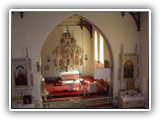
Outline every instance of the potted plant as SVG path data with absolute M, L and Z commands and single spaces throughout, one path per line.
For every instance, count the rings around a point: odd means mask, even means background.
M 132 97 L 136 92 L 135 90 L 131 92 Z
M 22 100 L 17 100 L 17 102 L 19 105 L 20 108 L 21 106 L 21 104 Z

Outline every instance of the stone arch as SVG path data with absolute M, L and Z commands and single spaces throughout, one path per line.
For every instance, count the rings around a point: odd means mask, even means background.
M 89 23 L 96 28 L 99 33 L 100 33 L 104 40 L 107 45 L 109 51 L 110 59 L 110 74 L 111 88 L 111 93 L 113 93 L 113 73 L 114 69 L 113 71 L 114 66 L 113 55 L 110 44 L 109 43 L 109 42 L 101 30 L 92 22 L 90 21 L 92 20 L 90 20 L 85 17 L 84 17 L 81 15 L 77 13 L 72 13 L 72 14 L 65 17 L 61 20 L 54 26 L 52 28 L 48 33 L 45 38 L 41 46 L 40 51 L 41 51 L 44 43 L 47 37 L 54 28 L 60 23 L 67 18 L 72 16 L 75 15 L 79 16 L 79 17 L 84 19 Z M 41 53 L 41 52 L 39 52 L 39 57 Z

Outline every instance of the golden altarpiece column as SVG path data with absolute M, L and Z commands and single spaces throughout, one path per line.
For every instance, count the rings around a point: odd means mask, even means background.
M 74 39 L 74 36 L 72 31 L 72 36 L 67 28 L 63 32 L 62 38 L 59 41 L 59 46 L 58 46 L 54 49 L 52 53 L 53 55 L 54 67 L 58 69 L 61 69 L 61 71 L 66 71 L 68 72 L 70 70 L 75 70 L 79 68 L 80 66 L 84 65 L 84 58 L 83 53 L 84 53 L 83 49 L 79 46 L 77 46 L 76 39 Z

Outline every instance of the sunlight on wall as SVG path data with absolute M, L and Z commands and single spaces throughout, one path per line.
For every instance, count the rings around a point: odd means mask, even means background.
M 100 62 L 103 63 L 104 63 L 104 47 L 103 42 L 104 44 L 103 39 L 103 38 L 100 34 Z
M 95 49 L 95 60 L 99 61 L 98 60 L 98 42 L 97 38 L 97 34 L 96 30 L 94 35 L 95 43 L 95 47 L 94 45 Z

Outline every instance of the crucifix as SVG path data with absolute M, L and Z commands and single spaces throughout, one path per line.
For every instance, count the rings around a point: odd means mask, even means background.
M 81 28 L 82 30 L 83 28 L 83 22 L 81 17 L 81 23 L 79 24 Z
M 20 17 L 23 18 L 23 16 L 24 12 L 18 12 L 20 13 Z M 12 12 L 12 14 L 14 13 L 16 12 Z

